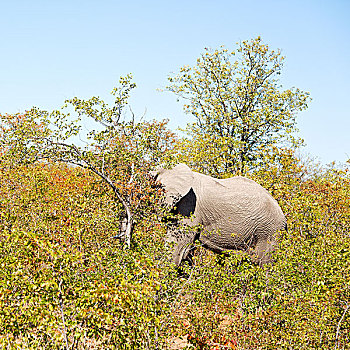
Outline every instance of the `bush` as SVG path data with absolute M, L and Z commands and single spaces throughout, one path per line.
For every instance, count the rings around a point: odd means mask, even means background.
M 135 228 L 131 250 L 125 250 L 118 240 L 111 238 L 119 232 L 119 221 L 123 208 L 114 201 L 106 188 L 85 170 L 63 165 L 40 164 L 1 170 L 0 204 L 1 210 L 0 265 L 0 342 L 3 348 L 146 349 L 175 348 L 176 340 L 182 337 L 184 346 L 200 349 L 347 349 L 350 342 L 350 272 L 349 267 L 350 245 L 349 225 L 350 213 L 350 182 L 348 170 L 330 169 L 314 171 L 294 157 L 293 152 L 279 152 L 274 155 L 269 166 L 249 175 L 271 191 L 282 207 L 288 218 L 288 232 L 281 232 L 273 264 L 260 269 L 243 253 L 234 254 L 221 258 L 199 247 L 193 268 L 183 267 L 190 277 L 180 279 L 170 261 L 164 241 L 165 232 L 153 208 L 148 208 L 140 218 Z
M 162 231 L 145 220 L 135 232 L 135 244 L 130 252 L 123 249 L 116 239 L 110 238 L 119 231 L 119 217 L 121 209 L 110 198 L 109 194 L 86 171 L 61 165 L 57 166 L 39 165 L 19 168 L 1 175 L 1 226 L 2 230 L 0 248 L 1 269 L 0 282 L 1 305 L 0 312 L 0 340 L 3 347 L 38 348 L 77 348 L 84 349 L 89 347 L 150 348 L 155 344 L 163 344 L 161 319 L 167 314 L 168 307 L 158 295 L 163 285 L 162 276 L 173 279 L 171 267 L 165 274 L 160 264 L 170 264 L 162 256 Z M 158 252 L 157 265 L 154 259 Z

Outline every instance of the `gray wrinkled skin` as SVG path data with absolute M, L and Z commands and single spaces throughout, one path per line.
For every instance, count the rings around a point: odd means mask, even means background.
M 238 176 L 226 179 L 216 179 L 193 171 L 184 164 L 179 164 L 171 169 L 160 169 L 151 173 L 157 182 L 163 185 L 166 195 L 166 202 L 176 214 L 182 214 L 182 225 L 170 224 L 168 229 L 167 240 L 175 243 L 173 255 L 173 260 L 178 267 L 184 259 L 190 261 L 195 239 L 199 240 L 204 247 L 220 254 L 230 250 L 239 250 L 246 251 L 252 254 L 261 265 L 270 261 L 270 254 L 276 242 L 276 232 L 286 228 L 286 219 L 280 207 L 273 197 L 261 186 L 252 180 Z

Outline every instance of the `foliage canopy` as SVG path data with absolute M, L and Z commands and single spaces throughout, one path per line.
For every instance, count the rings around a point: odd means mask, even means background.
M 99 97 L 83 100 L 75 97 L 66 101 L 61 109 L 50 112 L 34 108 L 22 115 L 4 115 L 1 120 L 1 142 L 3 146 L 3 156 L 9 160 L 8 164 L 20 164 L 43 160 L 64 162 L 87 169 L 92 172 L 111 189 L 114 197 L 124 208 L 124 231 L 128 248 L 131 244 L 131 234 L 134 221 L 139 219 L 145 202 L 150 207 L 149 197 L 155 197 L 145 195 L 152 191 L 151 184 L 146 174 L 160 162 L 165 161 L 173 148 L 176 138 L 175 134 L 167 128 L 167 121 L 136 121 L 133 114 L 127 120 L 126 115 L 130 93 L 137 86 L 132 81 L 132 76 L 120 77 L 120 85 L 111 92 L 114 97 L 114 105 L 110 106 Z M 87 125 L 92 125 L 89 130 Z
M 195 118 L 195 122 L 188 124 L 186 131 L 190 138 L 184 141 L 184 149 L 188 162 L 197 169 L 216 176 L 226 176 L 230 174 L 243 173 L 255 166 L 264 158 L 264 153 L 274 145 L 288 139 L 293 139 L 292 132 L 296 131 L 296 112 L 305 109 L 309 100 L 309 94 L 295 88 L 284 90 L 279 86 L 277 77 L 281 74 L 284 58 L 279 51 L 271 50 L 259 37 L 250 41 L 243 41 L 235 51 L 229 52 L 225 47 L 215 50 L 207 49 L 201 56 L 194 67 L 184 66 L 177 75 L 169 77 L 170 85 L 166 88 L 184 100 L 184 111 Z

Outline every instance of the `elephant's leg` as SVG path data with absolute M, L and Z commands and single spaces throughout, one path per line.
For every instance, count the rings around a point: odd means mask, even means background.
M 187 261 L 190 266 L 193 266 L 193 261 L 194 253 L 196 249 L 196 248 L 193 243 L 187 253 L 187 256 L 185 257 L 183 257 L 183 261 Z
M 178 241 L 178 242 L 175 247 L 175 250 L 173 254 L 173 260 L 177 266 L 181 266 L 180 265 L 183 261 L 187 261 L 190 265 L 194 264 L 192 260 L 195 248 L 193 244 L 193 240 L 191 239 L 187 239 L 189 240 L 184 240 Z
M 196 231 L 190 227 L 186 226 L 179 227 L 175 225 L 169 225 L 167 235 L 166 242 L 173 243 L 172 258 L 173 262 L 178 266 L 184 261 L 188 261 L 191 266 L 192 264 L 192 259 L 194 251 L 194 242 L 196 238 Z
M 263 265 L 267 263 L 271 262 L 271 253 L 273 252 L 276 242 L 274 238 L 275 237 L 263 237 L 259 239 L 258 239 L 254 249 L 254 252 L 255 258 L 259 264 L 259 265 Z
M 193 265 L 193 257 L 195 249 L 194 244 L 189 242 L 186 244 L 184 246 L 182 241 L 175 246 L 175 250 L 173 253 L 173 260 L 175 263 L 177 267 L 178 277 L 184 278 L 188 278 L 190 276 L 189 275 L 183 267 L 182 263 L 186 260 L 191 268 Z

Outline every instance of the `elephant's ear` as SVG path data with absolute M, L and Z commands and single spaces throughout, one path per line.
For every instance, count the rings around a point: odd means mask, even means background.
M 180 200 L 184 196 L 188 193 L 193 185 L 193 181 L 194 177 L 193 173 L 187 165 L 183 164 L 179 164 L 173 168 L 169 170 L 163 170 L 158 172 L 157 180 L 164 186 L 166 193 L 166 204 L 172 206 Z

